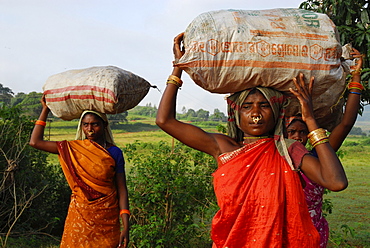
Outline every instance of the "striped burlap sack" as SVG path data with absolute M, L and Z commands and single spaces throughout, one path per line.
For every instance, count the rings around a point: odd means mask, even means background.
M 58 117 L 65 120 L 70 120 L 80 118 L 81 113 L 85 110 L 94 110 L 102 113 L 111 114 L 121 113 L 136 106 L 147 94 L 151 86 L 146 80 L 131 72 L 112 66 L 102 66 L 76 70 L 71 70 L 50 76 L 45 83 L 43 87 L 47 105 L 50 109 L 54 116 Z
M 206 12 L 195 18 L 186 29 L 184 37 L 185 55 L 174 65 L 184 69 L 199 86 L 213 93 L 231 93 L 257 86 L 271 87 L 288 94 L 290 86 L 294 88 L 292 78 L 302 72 L 308 80 L 311 76 L 315 76 L 315 82 L 313 96 L 314 112 L 321 126 L 330 130 L 341 120 L 343 103 L 341 97 L 344 90 L 346 73 L 342 65 L 341 56 L 342 51 L 336 28 L 332 22 L 326 15 L 299 9 L 272 9 L 270 10 L 225 10 Z M 293 99 L 287 110 L 288 115 L 296 114 L 300 111 L 299 102 Z

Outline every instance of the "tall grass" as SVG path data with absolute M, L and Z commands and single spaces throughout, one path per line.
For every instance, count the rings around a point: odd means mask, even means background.
M 329 247 L 370 247 L 370 163 L 370 138 L 348 137 L 340 149 L 344 154 L 341 160 L 346 172 L 350 184 L 346 190 L 339 192 L 332 192 L 325 197 L 331 200 L 334 206 L 333 213 L 328 215 L 327 218 L 332 233 Z M 340 244 L 336 245 L 335 241 Z

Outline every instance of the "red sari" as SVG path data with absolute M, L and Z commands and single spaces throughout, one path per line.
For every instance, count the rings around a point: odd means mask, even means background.
M 319 235 L 312 223 L 305 200 L 298 174 L 290 168 L 288 164 L 277 150 L 273 138 L 266 138 L 247 145 L 235 151 L 220 155 L 218 161 L 219 167 L 214 174 L 214 187 L 220 209 L 215 216 L 212 223 L 213 248 L 274 247 L 308 248 L 319 247 Z M 299 161 L 307 151 L 303 149 L 291 149 L 294 153 L 293 160 Z
M 61 244 L 60 248 L 95 247 L 114 248 L 118 246 L 120 233 L 119 212 L 117 193 L 114 177 L 115 175 L 115 162 L 108 152 L 96 143 L 88 140 L 76 140 L 72 141 L 67 141 L 57 142 L 59 153 L 59 159 L 64 173 L 68 183 L 72 191 L 71 199 L 66 220 Z

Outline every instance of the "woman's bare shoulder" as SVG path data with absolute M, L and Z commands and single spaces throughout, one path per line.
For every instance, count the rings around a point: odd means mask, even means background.
M 232 138 L 229 136 L 224 134 L 214 133 L 213 135 L 217 142 L 219 147 L 220 153 L 219 155 L 223 153 L 230 152 L 240 148 L 243 145 L 241 145 Z

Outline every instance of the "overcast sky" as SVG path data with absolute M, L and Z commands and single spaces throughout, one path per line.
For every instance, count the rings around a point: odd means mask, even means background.
M 42 92 L 42 87 L 48 77 L 54 74 L 73 69 L 79 69 L 95 66 L 113 65 L 132 72 L 148 80 L 152 85 L 156 85 L 163 91 L 167 77 L 171 73 L 173 56 L 172 51 L 173 37 L 184 31 L 189 23 L 201 13 L 213 10 L 228 9 L 243 9 L 247 10 L 279 8 L 298 8 L 302 0 L 141 0 L 48 0 L 0 0 L 0 82 L 3 86 L 11 88 L 15 93 L 22 92 L 28 93 L 33 91 Z M 178 102 L 178 110 L 184 106 L 188 109 L 192 108 L 196 110 L 202 108 L 212 112 L 216 108 L 226 113 L 226 106 L 223 95 L 209 93 L 193 83 L 189 77 L 184 73 L 184 85 L 179 93 Z M 157 90 L 152 89 L 139 105 L 150 103 L 158 105 L 161 95 Z

